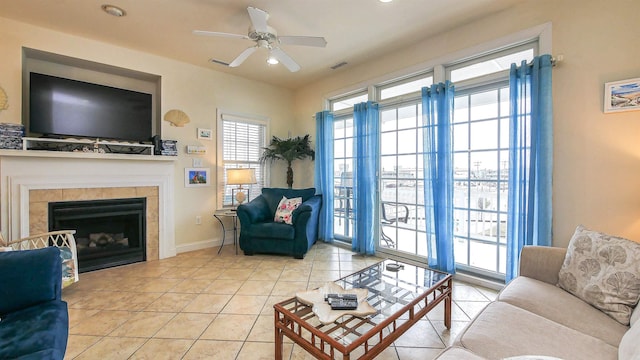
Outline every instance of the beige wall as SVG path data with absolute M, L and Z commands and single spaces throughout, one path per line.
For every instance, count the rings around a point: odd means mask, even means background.
M 0 112 L 0 122 L 21 122 L 21 96 L 22 46 L 155 74 L 162 76 L 162 114 L 173 108 L 183 109 L 190 117 L 192 122 L 183 128 L 170 127 L 163 122 L 163 138 L 179 140 L 181 154 L 175 161 L 176 245 L 185 247 L 219 237 L 219 230 L 209 215 L 215 207 L 215 189 L 184 189 L 183 184 L 183 168 L 191 166 L 192 157 L 184 154 L 186 144 L 201 144 L 207 146 L 206 164 L 215 172 L 215 141 L 198 141 L 195 136 L 197 127 L 215 128 L 216 108 L 271 117 L 271 134 L 282 137 L 316 133 L 312 115 L 323 108 L 323 98 L 338 90 L 411 67 L 548 22 L 552 23 L 553 55 L 564 54 L 564 60 L 554 71 L 554 245 L 566 246 L 575 226 L 581 223 L 591 228 L 640 240 L 640 161 L 640 111 L 603 115 L 602 108 L 604 82 L 640 77 L 640 47 L 636 46 L 640 2 L 635 0 L 548 0 L 528 0 L 509 10 L 425 40 L 410 47 L 362 65 L 344 68 L 332 76 L 292 93 L 283 89 L 144 53 L 0 18 L 2 65 L 0 69 L 0 84 L 9 95 L 10 109 Z M 294 187 L 313 186 L 313 162 L 304 161 L 295 163 Z M 272 186 L 285 186 L 284 166 L 279 164 L 272 167 Z M 193 225 L 196 214 L 203 217 L 203 226 Z M 291 122 L 295 105 L 295 125 Z
M 204 68 L 133 50 L 119 47 L 77 36 L 56 32 L 0 17 L 0 52 L 2 59 L 0 70 L 0 84 L 9 96 L 9 109 L 0 113 L 0 122 L 21 123 L 21 105 L 22 47 L 30 48 L 162 76 L 162 115 L 171 109 L 181 109 L 189 115 L 191 122 L 182 128 L 169 126 L 167 122 L 162 121 L 162 138 L 178 140 L 180 154 L 175 161 L 175 235 L 178 252 L 208 244 L 220 238 L 220 231 L 211 214 L 216 208 L 215 187 L 184 189 L 184 167 L 192 167 L 192 159 L 196 157 L 185 155 L 185 145 L 202 145 L 207 147 L 207 154 L 203 157 L 205 166 L 210 167 L 214 177 L 216 173 L 216 141 L 200 141 L 196 137 L 197 128 L 216 129 L 216 109 L 221 108 L 227 111 L 258 115 L 272 119 L 270 126 L 271 133 L 281 137 L 287 135 L 292 121 L 293 96 L 291 91 Z M 195 216 L 202 216 L 202 225 L 195 225 Z
M 345 67 L 333 76 L 296 91 L 296 133 L 315 133 L 315 125 L 310 116 L 323 108 L 323 98 L 337 90 L 350 88 L 357 84 L 411 67 L 548 22 L 552 23 L 552 55 L 564 54 L 564 61 L 553 70 L 554 124 L 554 160 L 553 223 L 554 245 L 566 247 L 576 225 L 581 224 L 591 228 L 640 241 L 640 111 L 611 114 L 602 113 L 604 82 L 640 77 L 640 51 L 637 26 L 640 21 L 640 1 L 630 0 L 603 1 L 599 0 L 528 0 L 506 11 L 425 40 L 411 47 L 359 66 Z M 312 180 L 298 186 L 312 185 Z

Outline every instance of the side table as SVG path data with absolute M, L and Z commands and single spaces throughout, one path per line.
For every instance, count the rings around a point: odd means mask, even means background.
M 218 210 L 213 213 L 214 218 L 218 220 L 222 228 L 222 243 L 217 253 L 219 255 L 221 250 L 224 245 L 225 240 L 227 231 L 233 231 L 233 240 L 236 256 L 238 252 L 237 245 L 237 233 L 238 225 L 237 227 L 238 222 L 237 213 L 231 210 Z M 233 228 L 231 229 L 226 229 L 224 222 L 221 220 L 224 218 L 230 218 Z

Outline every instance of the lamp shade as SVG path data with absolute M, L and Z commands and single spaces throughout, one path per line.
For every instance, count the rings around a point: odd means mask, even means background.
M 234 185 L 253 184 L 257 183 L 255 173 L 255 169 L 251 168 L 230 168 L 226 170 L 227 178 L 227 185 Z

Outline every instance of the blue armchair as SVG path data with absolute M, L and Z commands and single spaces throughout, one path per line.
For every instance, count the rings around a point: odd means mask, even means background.
M 239 241 L 241 248 L 246 255 L 252 255 L 256 253 L 266 253 L 287 254 L 301 260 L 317 239 L 320 208 L 322 204 L 322 196 L 315 194 L 315 188 L 302 189 L 262 188 L 262 194 L 249 203 L 238 206 L 237 213 L 241 225 Z M 303 202 L 292 214 L 292 225 L 274 221 L 276 209 L 283 196 L 289 199 L 301 196 Z
M 63 359 L 66 350 L 68 335 L 68 314 L 67 303 L 61 300 L 62 270 L 62 262 L 59 249 L 55 247 L 47 247 L 42 249 L 18 251 L 0 252 L 0 306 L 0 359 L 52 359 Z

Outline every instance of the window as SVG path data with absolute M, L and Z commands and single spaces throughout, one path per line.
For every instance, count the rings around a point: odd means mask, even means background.
M 379 94 L 377 99 L 380 101 L 389 99 L 395 97 L 420 92 L 423 87 L 427 87 L 433 85 L 433 77 L 431 73 L 429 73 L 393 82 L 378 87 Z
M 353 235 L 353 225 L 354 217 L 352 204 L 353 196 L 352 192 L 353 180 L 353 156 L 354 136 L 353 117 L 349 115 L 335 118 L 333 131 L 334 133 L 334 237 L 345 242 L 350 242 Z
M 423 196 L 416 198 L 416 192 L 422 193 L 422 182 L 417 180 L 422 177 L 422 165 L 417 163 L 419 158 L 415 153 L 421 149 L 421 130 L 418 124 L 420 116 L 420 89 L 433 83 L 433 74 L 429 72 L 387 83 L 377 88 L 378 97 L 395 101 L 400 97 L 408 97 L 413 100 L 404 105 L 396 105 L 383 111 L 381 115 L 382 127 L 382 135 L 381 142 L 386 150 L 382 162 L 382 167 L 386 166 L 390 171 L 383 171 L 381 195 L 385 205 L 381 210 L 382 217 L 387 219 L 380 233 L 383 239 L 387 240 L 383 245 L 408 252 L 426 254 L 426 248 L 418 240 L 420 230 L 424 234 L 424 214 L 424 208 L 417 204 L 423 202 Z M 353 156 L 354 136 L 352 110 L 354 105 L 368 100 L 368 93 L 363 90 L 330 100 L 330 107 L 336 114 L 334 126 L 334 237 L 350 243 L 353 232 L 353 216 L 354 210 L 352 206 L 353 166 Z M 400 235 L 406 240 L 401 243 L 395 241 Z M 398 222 L 393 220 L 398 215 L 402 221 Z M 422 218 L 422 223 L 415 220 Z M 397 167 L 403 170 L 396 172 Z
M 474 59 L 452 66 L 448 67 L 447 71 L 449 80 L 456 84 L 462 81 L 502 72 L 510 69 L 512 63 L 519 63 L 523 60 L 530 61 L 535 57 L 535 43 L 528 43 L 528 44 L 498 52 L 478 59 Z
M 424 170 L 423 129 L 420 89 L 448 79 L 455 84 L 454 112 L 452 121 L 453 131 L 454 203 L 454 250 L 457 268 L 482 276 L 503 279 L 506 271 L 506 240 L 509 149 L 508 129 L 509 123 L 509 94 L 508 73 L 511 63 L 532 60 L 538 51 L 538 39 L 518 42 L 514 45 L 453 61 L 446 65 L 442 64 L 415 76 L 393 79 L 377 84 L 370 84 L 367 90 L 354 91 L 330 100 L 329 107 L 334 113 L 334 161 L 335 175 L 334 234 L 337 239 L 350 241 L 353 225 L 353 213 L 351 189 L 353 185 L 353 148 L 354 144 L 352 109 L 354 104 L 369 100 L 378 102 L 380 110 L 380 172 L 374 180 L 378 185 L 380 227 L 377 251 L 393 256 L 426 262 L 427 254 L 424 194 Z
M 381 215 L 380 240 L 379 247 L 400 252 L 406 257 L 418 256 L 427 257 L 424 199 L 423 135 L 422 108 L 420 98 L 400 104 L 385 107 L 381 110 L 380 159 L 380 189 Z
M 226 169 L 233 168 L 255 168 L 257 184 L 242 185 L 247 193 L 247 202 L 259 195 L 267 180 L 266 168 L 259 160 L 263 150 L 266 145 L 267 120 L 235 115 L 227 113 L 221 113 L 219 120 L 219 155 L 222 168 L 218 173 L 219 207 L 232 206 L 232 189 L 238 189 L 239 185 L 226 185 Z
M 447 72 L 456 86 L 456 94 L 454 102 L 453 128 L 454 206 L 454 253 L 458 268 L 487 277 L 503 279 L 506 272 L 506 247 L 509 147 L 509 94 L 508 71 L 511 63 L 518 63 L 532 60 L 536 53 L 537 42 L 525 44 L 464 62 L 448 68 Z
M 353 109 L 354 105 L 368 100 L 368 94 L 366 90 L 361 90 L 331 100 L 329 105 L 334 113 L 334 174 L 334 238 L 350 244 L 354 229 L 353 188 L 353 178 L 354 152 L 353 154 L 354 140 Z
M 346 110 L 353 109 L 354 105 L 362 102 L 366 102 L 368 99 L 368 95 L 366 91 L 362 91 L 355 94 L 351 94 L 334 99 L 330 101 L 330 107 L 332 112 L 338 112 L 342 110 Z
M 455 97 L 454 104 L 453 132 L 454 202 L 454 252 L 458 267 L 496 277 L 506 272 L 506 233 L 507 217 L 509 145 L 509 87 L 507 81 L 496 84 L 458 92 Z

